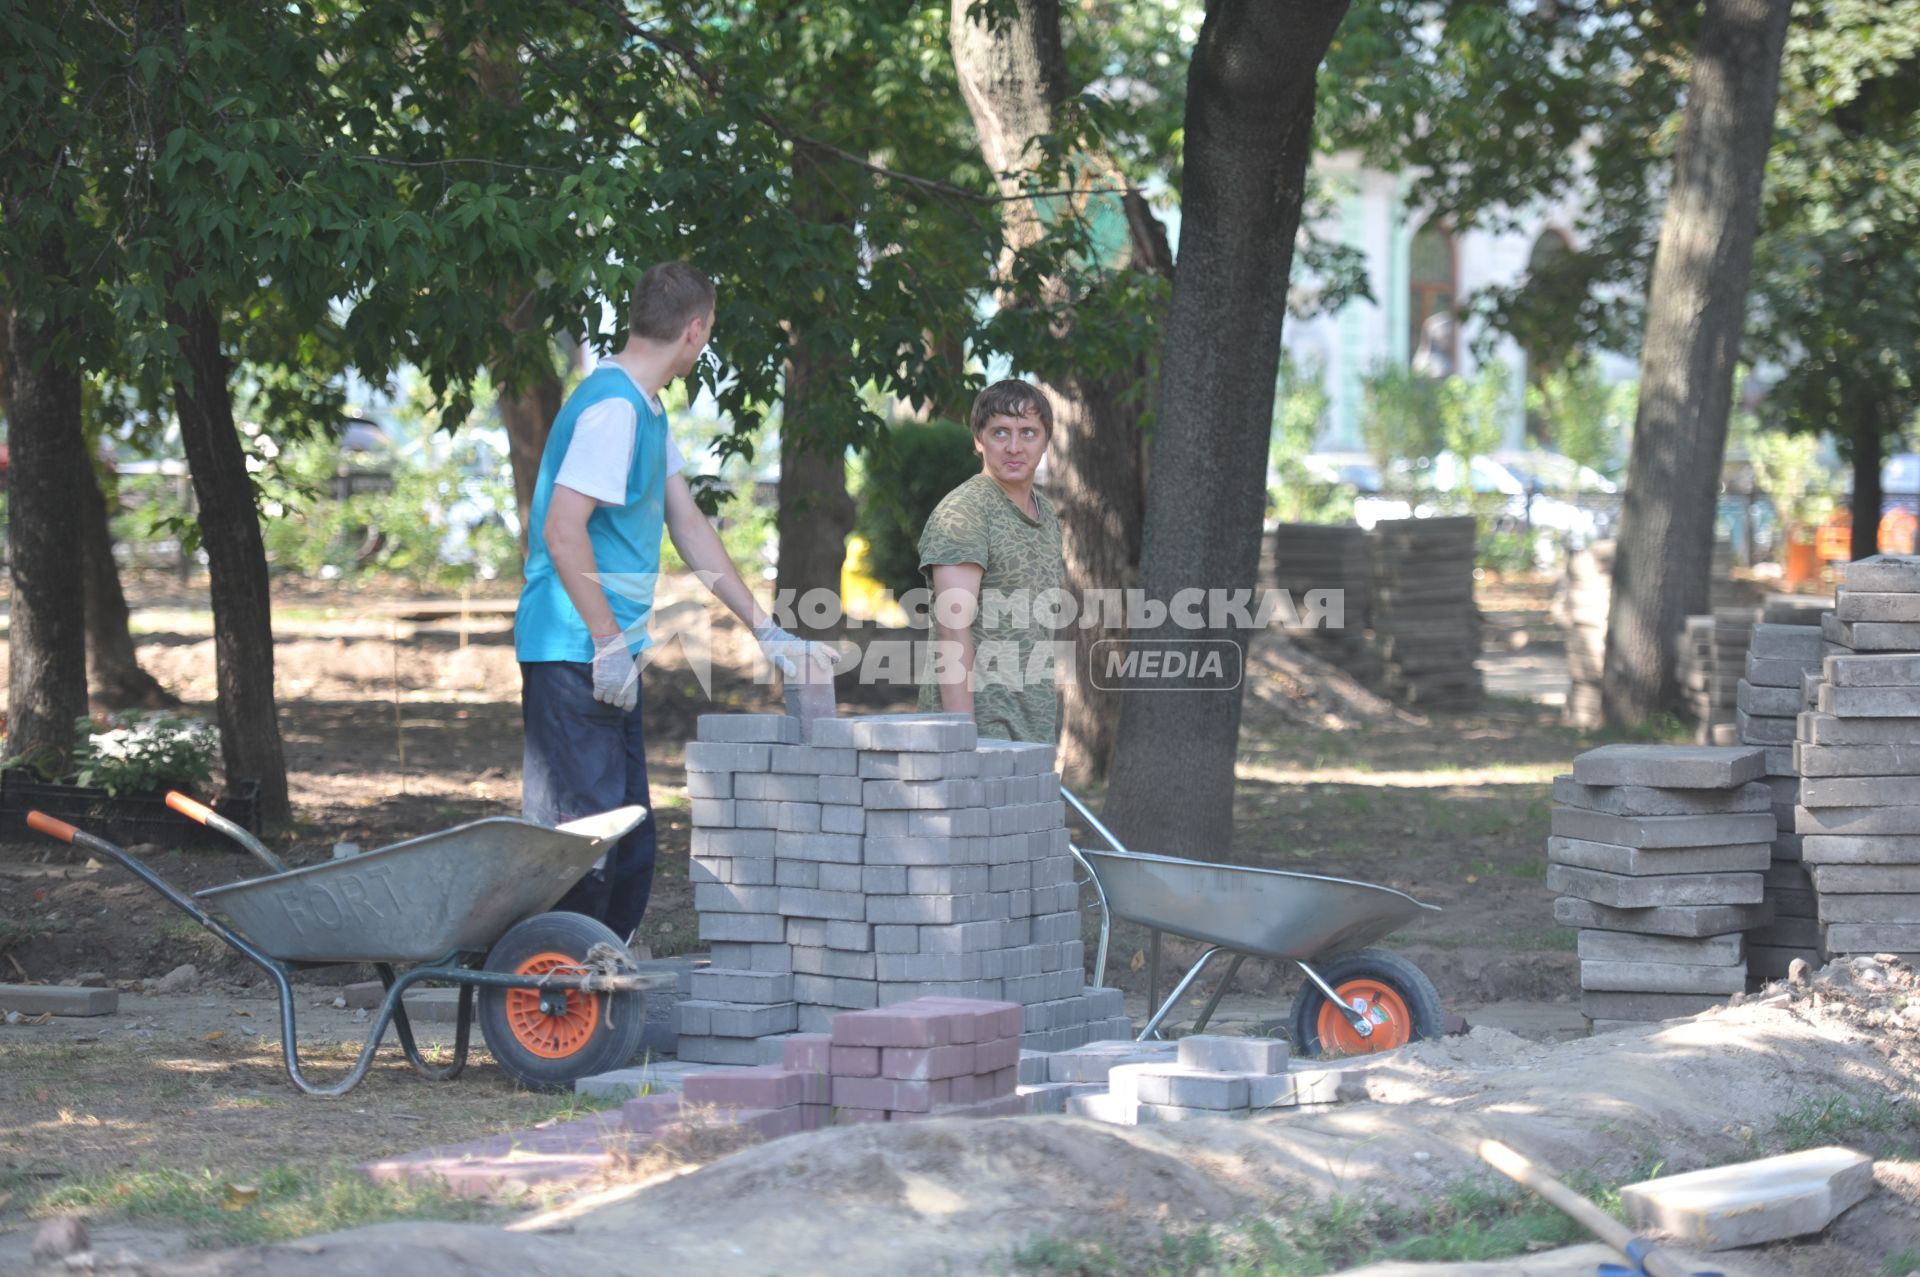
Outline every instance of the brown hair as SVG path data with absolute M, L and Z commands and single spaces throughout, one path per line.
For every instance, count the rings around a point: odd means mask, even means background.
M 986 387 L 975 400 L 970 417 L 970 426 L 976 437 L 991 418 L 999 416 L 1019 417 L 1036 414 L 1050 439 L 1053 428 L 1052 410 L 1047 398 L 1039 389 L 1024 380 L 1006 379 Z
M 669 341 L 679 338 L 690 320 L 703 315 L 715 305 L 716 287 L 706 274 L 684 261 L 671 261 L 650 266 L 635 286 L 630 304 L 629 328 L 637 336 L 658 341 Z

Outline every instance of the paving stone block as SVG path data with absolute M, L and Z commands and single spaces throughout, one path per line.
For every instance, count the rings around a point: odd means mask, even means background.
M 1285 1039 L 1234 1037 L 1221 1035 L 1198 1034 L 1180 1038 L 1177 1047 L 1178 1063 L 1186 1068 L 1217 1073 L 1264 1075 L 1285 1072 L 1289 1061 L 1289 1044 Z
M 875 836 L 870 832 L 864 843 L 864 862 L 871 865 L 886 865 L 906 867 L 939 867 L 972 862 L 974 854 L 973 840 L 938 836 L 918 837 Z
M 971 1043 L 932 1047 L 907 1048 L 903 1047 L 881 1049 L 880 1077 L 908 1080 L 950 1079 L 964 1076 L 971 1077 L 975 1071 L 976 1047 Z
M 1789 746 L 1795 741 L 1795 722 L 1793 717 L 1771 716 L 1758 716 L 1743 710 L 1736 710 L 1735 723 L 1741 741 L 1746 744 Z
M 998 738 L 982 738 L 978 744 L 978 751 L 983 760 L 990 757 L 1011 759 L 1010 775 L 1046 774 L 1055 771 L 1055 747 L 1041 743 L 1011 741 Z
M 1772 859 L 1772 846 L 1768 842 L 1685 848 L 1638 849 L 1606 843 L 1552 836 L 1548 840 L 1549 863 L 1630 876 L 1727 872 L 1756 872 L 1764 870 Z
M 733 797 L 733 784 L 734 774 L 730 772 L 705 772 L 691 771 L 686 774 L 686 789 L 690 799 Z
M 1813 778 L 1845 776 L 1920 776 L 1920 745 L 1882 744 L 1854 745 L 1817 745 L 1801 743 L 1793 747 L 1794 763 L 1803 777 Z
M 1874 1186 L 1873 1159 L 1849 1149 L 1830 1146 L 1734 1165 L 1662 1177 L 1621 1188 L 1621 1205 L 1628 1221 L 1638 1228 L 1668 1233 L 1685 1245 L 1712 1251 L 1760 1244 L 1823 1231 L 1839 1215 L 1868 1196 Z
M 0 984 L 0 1009 L 19 1012 L 23 1015 L 34 1016 L 51 1013 L 55 1016 L 81 1018 L 112 1014 L 117 1011 L 118 992 L 111 988 L 80 986 Z M 412 1001 L 409 997 L 408 1004 L 411 1010 Z
M 778 942 L 784 940 L 786 932 L 786 921 L 778 914 L 716 914 L 699 915 L 699 937 L 708 942 L 728 941 L 762 943 Z
M 799 741 L 799 722 L 786 714 L 755 714 L 729 713 L 701 715 L 697 721 L 698 741 L 703 742 L 765 743 L 793 743 Z
M 821 776 L 832 775 L 853 776 L 857 769 L 856 752 L 850 749 L 823 748 L 815 744 L 802 745 L 777 745 L 770 748 L 767 770 L 773 772 Z
M 1723 1005 L 1727 999 L 1725 995 L 1634 992 L 1583 991 L 1581 995 L 1582 1013 L 1593 1019 L 1618 1019 L 1647 1021 L 1689 1017 L 1717 1005 Z
M 1842 621 L 1830 612 L 1822 615 L 1822 629 L 1824 638 L 1857 652 L 1910 652 L 1920 648 L 1920 624 L 1906 623 L 1858 621 L 1854 622 Z
M 945 925 L 917 926 L 917 951 L 925 953 L 964 953 L 981 952 L 1002 947 L 1008 943 L 1006 923 L 996 920 Z
M 1820 894 L 1817 901 L 1818 916 L 1824 924 L 1863 924 L 1868 923 L 1903 925 L 1920 919 L 1920 893 L 1908 892 L 1868 893 L 1829 892 Z
M 1920 718 L 1920 687 L 1848 687 L 1823 684 L 1817 692 L 1816 707 L 1819 712 L 1842 718 Z
M 1641 785 L 1672 789 L 1731 789 L 1765 775 L 1764 754 L 1746 747 L 1671 746 L 1619 743 L 1584 752 L 1574 759 L 1573 777 L 1577 783 L 1589 785 Z
M 789 974 L 743 970 L 708 969 L 694 972 L 692 994 L 696 1000 L 705 1001 L 762 1004 L 791 1002 L 793 998 L 793 977 Z
M 1106 1082 L 1113 1067 L 1124 1064 L 1177 1063 L 1177 1044 L 1170 1042 L 1098 1042 L 1087 1046 L 1043 1057 L 1046 1081 L 1076 1083 Z
M 755 1066 L 761 1062 L 758 1044 L 751 1037 L 727 1037 L 707 1035 L 689 1035 L 683 1031 L 678 1042 L 678 1058 L 684 1062 L 692 1062 Z
M 1763 926 L 1773 920 L 1773 910 L 1770 904 L 1749 905 L 1665 906 L 1641 909 L 1617 909 L 1579 898 L 1562 896 L 1554 901 L 1555 922 L 1574 927 L 1677 937 L 1706 937 Z
M 1633 877 L 1572 868 L 1564 865 L 1549 865 L 1547 881 L 1548 889 L 1616 909 L 1640 909 L 1656 907 L 1759 904 L 1764 898 L 1764 884 L 1759 873 L 1717 873 Z
M 763 744 L 743 744 L 701 741 L 694 741 L 687 744 L 685 752 L 685 766 L 690 771 L 755 772 L 767 771 L 770 759 L 770 746 Z
M 1920 865 L 1854 865 L 1812 864 L 1809 869 L 1817 892 L 1824 893 L 1860 893 L 1881 892 L 1893 894 L 1920 893 Z
M 1775 921 L 1768 926 L 1749 933 L 1752 944 L 1759 945 L 1800 948 L 1817 948 L 1821 943 L 1820 925 L 1815 917 L 1795 917 L 1776 916 Z
M 1226 1120 L 1245 1119 L 1251 1115 L 1247 1108 L 1222 1109 L 1190 1106 L 1155 1104 L 1147 1102 L 1140 1102 L 1137 1111 L 1140 1124 L 1205 1120 Z
M 745 886 L 728 883 L 701 883 L 694 886 L 694 900 L 696 909 L 704 916 L 711 913 L 768 914 L 780 911 L 780 888 L 771 886 Z
M 940 714 L 910 714 L 847 717 L 816 725 L 813 743 L 820 746 L 889 752 L 945 752 L 972 751 L 978 742 L 977 729 L 969 716 Z
M 881 1077 L 849 1077 L 835 1075 L 832 1084 L 833 1104 L 837 1107 L 879 1108 L 891 1112 L 924 1113 L 929 1111 L 936 1102 L 944 1102 L 948 1091 L 941 1080 L 906 1080 Z
M 1818 656 L 1805 660 L 1761 657 L 1748 652 L 1745 663 L 1745 679 L 1756 686 L 1799 689 L 1803 675 L 1811 665 L 1817 666 Z
M 822 776 L 817 778 L 818 800 L 824 804 L 858 806 L 862 800 L 862 781 L 856 776 Z
M 1754 626 L 1748 650 L 1760 656 L 1802 660 L 1817 659 L 1821 656 L 1822 637 L 1819 625 L 1795 625 L 1762 623 Z
M 940 810 L 984 805 L 980 781 L 972 779 L 933 781 L 868 780 L 863 782 L 862 804 L 870 812 L 886 810 Z
M 779 887 L 780 911 L 788 916 L 833 920 L 863 921 L 867 911 L 869 898 L 859 891 L 838 892 L 794 887 Z
M 695 828 L 691 834 L 691 854 L 705 857 L 765 858 L 775 854 L 775 837 L 772 829 L 745 829 L 711 830 Z
M 961 896 L 882 896 L 862 897 L 868 922 L 875 924 L 905 924 L 910 923 L 934 925 L 954 924 L 986 920 L 991 911 L 983 894 Z
M 1920 556 L 1875 555 L 1840 565 L 1845 590 L 1899 592 L 1920 591 Z
M 1823 926 L 1824 946 L 1830 954 L 1891 952 L 1898 954 L 1920 951 L 1920 918 L 1904 923 L 1839 923 Z
M 821 814 L 821 833 L 831 835 L 862 835 L 865 831 L 865 812 L 861 807 L 828 804 L 823 806 Z
M 958 778 L 974 778 L 980 776 L 981 756 L 976 752 L 934 754 L 889 752 L 860 752 L 858 774 L 862 779 L 935 780 Z
M 1800 806 L 1795 811 L 1794 830 L 1805 838 L 1809 836 L 1858 836 L 1911 837 L 1920 836 L 1920 806 L 1862 806 L 1827 808 Z
M 949 1045 L 952 1039 L 952 1017 L 949 1013 L 908 1002 L 870 1011 L 850 1012 L 834 1017 L 832 1035 L 835 1046 L 922 1047 Z
M 1559 807 L 1551 813 L 1551 832 L 1556 835 L 1637 848 L 1684 847 L 1769 842 L 1776 828 L 1771 812 L 1667 816 L 1627 816 Z
M 1139 1102 L 1102 1092 L 1071 1095 L 1066 1102 L 1066 1115 L 1086 1118 L 1114 1125 L 1135 1126 L 1139 1121 Z
M 1809 709 L 1799 715 L 1797 721 L 1797 739 L 1799 743 L 1820 746 L 1893 745 L 1911 747 L 1920 746 L 1920 718 L 1845 718 Z
M 1727 966 L 1637 961 L 1582 961 L 1580 965 L 1581 988 L 1585 990 L 1685 994 L 1732 994 L 1746 988 L 1745 965 Z
M 820 801 L 821 777 L 813 775 L 793 774 L 780 774 L 770 772 L 740 776 L 735 783 L 735 798 L 766 801 L 811 803 Z
M 775 835 L 773 854 L 781 858 L 843 864 L 859 864 L 863 858 L 864 841 L 860 836 L 822 832 L 781 831 Z M 825 809 L 813 808 L 817 812 Z
M 1729 789 L 1664 789 L 1640 785 L 1594 786 L 1580 784 L 1570 775 L 1555 776 L 1551 796 L 1557 805 L 1622 816 L 1658 816 L 1753 813 L 1766 811 L 1774 798 L 1762 779 Z
M 1582 961 L 1682 963 L 1734 967 L 1743 961 L 1745 948 L 1743 934 L 1735 933 L 1694 939 L 1586 929 L 1579 932 L 1577 939 L 1577 954 Z
M 690 1104 L 710 1104 L 724 1107 L 741 1108 L 777 1109 L 801 1103 L 804 1095 L 804 1079 L 800 1072 L 764 1066 L 759 1066 L 697 1074 L 686 1077 L 682 1092 L 683 1102 Z

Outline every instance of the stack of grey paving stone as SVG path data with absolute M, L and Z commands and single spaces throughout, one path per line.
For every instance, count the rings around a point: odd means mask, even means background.
M 1587 729 L 1603 724 L 1602 685 L 1615 544 L 1606 540 L 1571 554 L 1554 602 L 1554 618 L 1564 634 L 1569 676 L 1569 688 L 1564 717 L 1570 725 Z
M 1799 714 L 1804 707 L 1804 681 L 1820 669 L 1823 643 L 1819 626 L 1764 623 L 1755 625 L 1746 658 L 1746 672 L 1738 687 L 1738 721 L 1742 743 L 1767 750 L 1769 785 L 1779 832 L 1773 842 L 1773 860 L 1766 873 L 1767 900 L 1773 906 L 1773 922 L 1747 934 L 1748 976 L 1758 982 L 1784 977 L 1796 957 L 1818 963 L 1820 952 L 1810 884 L 1803 869 L 1796 822 L 1801 783 L 1792 766 L 1791 751 Z
M 1470 708 L 1481 703 L 1484 687 L 1477 660 L 1481 645 L 1481 624 L 1473 593 L 1477 522 L 1470 516 L 1381 521 L 1370 531 L 1372 590 L 1368 619 L 1383 666 L 1382 690 L 1394 700 L 1419 708 Z
M 977 739 L 972 719 L 962 715 L 896 715 L 814 719 L 809 744 L 798 743 L 799 719 L 777 714 L 704 715 L 686 757 L 694 826 L 690 867 L 702 938 L 712 946 L 712 966 L 694 975 L 693 996 L 681 1006 L 680 1059 L 747 1065 L 775 1058 L 779 1034 L 828 1031 L 833 1015 L 934 995 L 1012 1001 L 1025 1006 L 1024 1048 L 1057 1050 L 1130 1033 L 1118 989 L 1085 989 L 1079 903 L 1052 746 Z
M 1762 889 L 1776 830 L 1771 791 L 1764 783 L 1765 752 L 1757 748 L 1621 744 L 1591 750 L 1575 758 L 1573 772 L 1554 781 L 1548 884 L 1557 894 L 1555 920 L 1579 928 L 1583 1012 L 1596 1031 L 1697 1013 L 1746 988 L 1744 933 L 1770 920 Z
M 1713 744 L 1714 698 L 1711 685 L 1713 674 L 1713 618 L 1710 614 L 1686 617 L 1678 655 L 1678 675 L 1685 714 L 1696 724 L 1695 739 L 1699 744 Z
M 1290 631 L 1290 637 L 1313 655 L 1337 667 L 1364 684 L 1376 684 L 1382 672 L 1381 660 L 1367 635 L 1370 582 L 1370 564 L 1366 531 L 1355 525 L 1281 524 L 1275 529 L 1272 540 L 1276 585 L 1289 593 L 1297 609 L 1303 609 L 1308 591 L 1335 590 L 1343 591 L 1343 625 L 1338 628 L 1321 626 Z
M 1845 564 L 1833 611 L 1822 618 L 1825 660 L 1821 675 L 1805 680 L 1812 707 L 1800 716 L 1795 755 L 1802 779 L 1797 821 L 1802 859 L 1810 877 L 1825 956 L 1889 951 L 1913 961 L 1920 955 L 1920 556 L 1877 556 Z
M 1710 693 L 1704 744 L 1729 745 L 1742 743 L 1738 722 L 1738 687 L 1747 670 L 1747 657 L 1754 633 L 1756 609 L 1749 606 L 1716 606 L 1712 612 L 1711 655 L 1708 686 Z

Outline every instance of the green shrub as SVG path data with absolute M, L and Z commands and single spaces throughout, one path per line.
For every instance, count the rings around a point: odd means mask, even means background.
M 868 543 L 868 565 L 873 578 L 899 595 L 925 585 L 919 568 L 918 541 L 928 516 L 943 497 L 982 469 L 968 428 L 950 421 L 901 422 L 886 432 L 868 455 L 856 530 Z
M 102 788 L 113 794 L 150 791 L 165 785 L 193 784 L 209 780 L 219 740 L 214 729 L 202 720 L 161 711 L 147 712 L 129 711 L 100 729 L 85 717 L 77 722 L 79 742 L 74 752 L 71 783 Z

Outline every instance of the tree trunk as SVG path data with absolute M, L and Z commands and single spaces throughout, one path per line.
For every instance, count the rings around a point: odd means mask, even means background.
M 139 666 L 129 624 L 130 615 L 113 552 L 109 504 L 96 470 L 89 466 L 90 481 L 81 484 L 84 549 L 84 587 L 87 660 L 93 697 L 108 709 L 169 708 L 181 703 Z
M 1649 290 L 1638 405 L 1617 546 L 1603 687 L 1605 720 L 1615 726 L 1638 724 L 1678 706 L 1678 642 L 1686 616 L 1707 611 L 1714 521 L 1763 180 L 1772 137 L 1781 53 L 1791 0 L 1707 0 L 1701 23 L 1669 197 Z
M 81 380 L 77 368 L 65 362 L 66 321 L 53 316 L 37 322 L 14 311 L 5 316 L 8 349 L 4 386 L 10 460 L 7 537 L 12 579 L 6 754 L 64 763 L 76 740 L 75 722 L 87 713 L 84 596 L 74 585 L 82 573 L 81 490 L 88 474 L 81 420 Z M 52 276 L 64 273 L 64 244 L 51 237 L 42 250 Z
M 291 821 L 287 778 L 274 698 L 274 653 L 267 569 L 252 485 L 232 415 L 228 363 L 221 349 L 217 318 L 208 303 L 171 303 L 168 319 L 177 332 L 186 375 L 175 380 L 174 393 L 181 434 L 199 507 L 202 543 L 207 553 L 217 661 L 217 713 L 224 765 L 229 785 L 249 779 L 259 782 L 259 814 L 269 828 Z
M 503 389 L 497 399 L 497 407 L 508 438 L 509 460 L 513 478 L 519 527 L 519 540 L 523 558 L 526 550 L 532 498 L 546 441 L 563 400 L 563 384 L 550 366 L 543 371 L 537 370 L 528 381 L 511 389 Z
M 1855 560 L 1878 554 L 1877 535 L 1884 498 L 1882 483 L 1885 441 L 1879 416 L 1869 412 L 1866 417 L 1852 423 L 1851 469 L 1853 477 L 1850 546 L 1850 557 Z
M 855 507 L 846 485 L 844 403 L 852 388 L 846 378 L 844 356 L 811 330 L 806 318 L 788 320 L 791 345 L 783 381 L 780 434 L 781 464 L 776 519 L 778 553 L 776 591 L 800 612 L 800 600 L 811 590 L 824 590 L 839 598 L 847 538 L 855 522 Z M 803 223 L 844 226 L 855 216 L 818 172 L 819 159 L 802 147 L 794 156 L 793 213 Z M 801 626 L 808 637 L 834 639 L 844 623 L 823 628 Z
M 1183 590 L 1256 591 L 1268 453 L 1288 282 L 1312 150 L 1316 71 L 1347 8 L 1346 0 L 1212 0 L 1191 59 L 1186 108 L 1181 238 L 1162 357 L 1156 435 L 1148 487 L 1141 576 L 1145 596 L 1166 603 Z M 1230 850 L 1242 683 L 1171 679 L 1126 694 L 1105 815 L 1122 838 L 1143 849 L 1222 859 Z M 1181 628 L 1170 619 L 1151 634 L 1200 655 L 1195 639 L 1231 643 L 1241 673 L 1249 632 L 1223 616 L 1219 627 Z
M 1144 508 L 1144 437 L 1140 426 L 1147 369 L 1141 365 L 1100 379 L 1076 376 L 1069 361 L 1033 369 L 1054 410 L 1055 430 L 1049 454 L 1049 492 L 1061 520 L 1067 589 L 1083 603 L 1092 591 L 1125 590 L 1136 583 Z M 1057 0 L 1020 0 L 1011 19 L 995 24 L 974 18 L 974 0 L 951 0 L 950 41 L 962 90 L 975 123 L 983 156 L 1009 196 L 1020 190 L 1020 170 L 1030 166 L 1029 143 L 1053 130 L 1057 108 L 1070 92 L 1062 48 Z M 1095 643 L 1125 637 L 1125 626 L 1075 627 L 1075 670 L 1063 690 L 1058 759 L 1062 775 L 1077 783 L 1104 778 L 1119 734 L 1118 694 L 1096 686 L 1090 676 Z M 1125 194 L 1132 236 L 1131 269 L 1167 274 L 1171 265 L 1163 230 L 1136 192 Z M 1031 201 L 1016 200 L 1007 204 L 1003 263 L 1047 233 Z M 1063 355 L 1071 351 L 1070 325 L 1056 332 Z M 1060 280 L 1046 284 L 1055 301 L 1064 290 Z M 1008 291 L 1002 305 L 1024 304 Z

